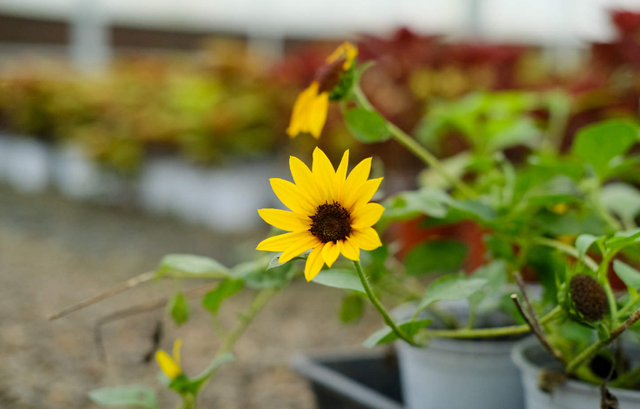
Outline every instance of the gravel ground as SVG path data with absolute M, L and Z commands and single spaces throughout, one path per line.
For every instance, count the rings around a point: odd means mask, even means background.
M 152 335 L 159 320 L 164 322 L 164 337 L 160 346 L 168 351 L 176 337 L 184 338 L 183 363 L 186 373 L 196 373 L 206 365 L 220 342 L 210 324 L 210 316 L 193 300 L 191 321 L 178 329 L 167 319 L 162 308 L 105 325 L 103 333 L 107 356 L 105 364 L 99 358 L 92 333 L 96 320 L 112 311 L 170 294 L 176 283 L 152 282 L 53 322 L 45 320 L 52 312 L 97 293 L 123 280 L 153 269 L 163 254 L 183 252 L 211 256 L 228 265 L 237 261 L 258 242 L 264 231 L 240 235 L 219 235 L 200 227 L 186 225 L 170 219 L 153 218 L 129 211 L 71 202 L 54 195 L 22 196 L 0 186 L 0 342 L 0 408 L 93 408 L 85 392 L 98 387 L 135 383 L 153 386 L 160 392 L 161 408 L 173 408 L 179 403 L 173 395 L 162 390 L 156 381 L 157 368 L 154 362 L 146 363 L 142 360 L 152 347 Z M 202 407 L 221 409 L 310 409 L 316 407 L 306 382 L 288 369 L 287 362 L 294 353 L 319 349 L 352 350 L 382 323 L 372 310 L 357 324 L 346 327 L 339 323 L 336 314 L 342 295 L 341 291 L 298 281 L 275 297 L 248 330 L 235 349 L 237 361 L 222 368 L 202 396 Z M 238 313 L 248 306 L 252 291 L 245 291 L 224 304 L 220 316 L 222 323 L 230 326 Z M 185 281 L 184 288 L 197 284 Z

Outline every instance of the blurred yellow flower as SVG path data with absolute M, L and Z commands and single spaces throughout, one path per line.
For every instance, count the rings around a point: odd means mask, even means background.
M 382 246 L 378 233 L 371 227 L 381 218 L 384 208 L 378 203 L 368 203 L 379 187 L 382 178 L 368 180 L 371 168 L 371 158 L 363 160 L 347 175 L 349 151 L 345 152 L 336 171 L 322 150 L 316 148 L 313 153 L 312 171 L 298 158 L 290 156 L 290 169 L 295 183 L 276 178 L 269 180 L 274 191 L 282 203 L 292 211 L 276 209 L 260 209 L 259 214 L 266 222 L 279 229 L 290 232 L 266 239 L 257 246 L 257 250 L 283 252 L 279 259 L 281 263 L 288 261 L 310 249 L 312 250 L 307 259 L 305 269 L 305 277 L 309 282 L 317 275 L 326 263 L 330 268 L 340 254 L 354 261 L 359 260 L 360 249 L 369 251 Z
M 178 339 L 174 342 L 173 351 L 173 357 L 169 356 L 164 350 L 157 350 L 155 356 L 159 366 L 162 371 L 166 376 L 172 380 L 179 376 L 182 372 L 180 365 L 180 351 L 182 344 L 182 339 Z
M 352 44 L 346 42 L 341 45 L 326 59 L 326 63 L 317 71 L 315 80 L 303 91 L 299 95 L 294 104 L 290 124 L 286 131 L 288 135 L 292 138 L 303 132 L 310 132 L 315 139 L 319 138 L 326 121 L 331 91 L 339 84 L 343 73 L 351 69 L 358 51 Z

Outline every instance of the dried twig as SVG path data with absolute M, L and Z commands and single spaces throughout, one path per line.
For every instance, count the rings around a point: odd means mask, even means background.
M 548 351 L 558 360 L 564 365 L 566 361 L 560 352 L 556 349 L 552 347 L 546 339 L 536 318 L 533 314 L 529 317 L 525 312 L 520 302 L 519 302 L 517 294 L 512 294 L 511 298 L 523 318 L 529 326 L 534 334 L 545 349 Z M 526 297 L 525 300 L 526 303 Z
M 117 285 L 95 296 L 84 300 L 78 303 L 72 305 L 58 312 L 53 314 L 48 317 L 49 320 L 55 320 L 93 304 L 115 295 L 119 293 L 151 280 L 155 277 L 156 273 L 154 272 L 147 272 L 120 283 Z
M 111 322 L 154 310 L 165 307 L 169 301 L 169 297 L 162 297 L 153 300 L 115 311 L 98 319 L 94 327 L 94 341 L 98 350 L 100 361 L 106 362 L 106 354 L 102 334 L 102 326 Z M 198 297 L 204 295 L 213 288 L 211 284 L 200 286 L 185 290 L 183 293 L 186 297 Z

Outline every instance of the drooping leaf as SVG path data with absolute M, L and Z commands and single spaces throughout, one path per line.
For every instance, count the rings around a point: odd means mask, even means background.
M 215 314 L 224 300 L 241 290 L 244 285 L 244 281 L 235 279 L 224 279 L 217 287 L 206 294 L 202 300 L 203 306 L 212 313 Z
M 365 305 L 363 297 L 356 294 L 349 294 L 343 298 L 343 299 L 340 311 L 340 320 L 344 323 L 352 323 L 358 321 L 361 317 L 364 311 L 364 307 Z
M 454 240 L 434 240 L 420 244 L 410 251 L 405 260 L 406 273 L 409 275 L 418 275 L 430 273 L 442 273 L 454 271 L 460 267 L 466 256 L 468 249 L 464 243 Z
M 586 126 L 580 129 L 577 134 L 572 147 L 572 152 L 575 156 L 592 165 L 598 176 L 602 179 L 606 178 L 611 170 L 611 161 L 616 157 L 624 154 L 638 138 L 638 130 L 636 125 L 630 121 L 624 120 L 610 120 Z
M 631 185 L 624 183 L 613 183 L 603 186 L 601 193 L 601 199 L 604 205 L 611 211 L 619 216 L 623 221 L 632 222 L 636 216 L 640 213 L 640 191 Z
M 107 407 L 118 407 L 122 406 L 131 407 L 138 407 L 148 409 L 157 409 L 158 405 L 157 398 L 154 390 L 150 387 L 138 385 L 126 385 L 128 386 L 110 387 L 97 389 L 89 392 L 89 398 L 94 402 L 99 405 Z
M 179 326 L 186 322 L 189 318 L 189 305 L 187 299 L 182 292 L 176 292 L 171 298 L 167 306 L 167 311 L 170 316 L 176 324 Z
M 386 121 L 378 113 L 362 108 L 357 108 L 346 111 L 344 114 L 345 121 L 348 129 L 359 142 L 368 143 L 382 142 L 388 139 L 391 135 L 387 127 Z
M 576 250 L 578 251 L 579 259 L 583 260 L 588 250 L 594 242 L 595 243 L 599 238 L 590 234 L 582 234 L 576 239 L 575 244 Z
M 157 270 L 158 276 L 167 276 L 179 278 L 182 277 L 205 278 L 223 278 L 228 276 L 229 270 L 224 266 L 218 262 L 207 257 L 183 254 L 170 254 L 163 257 Z
M 425 294 L 419 304 L 418 311 L 422 310 L 435 302 L 445 300 L 457 300 L 467 298 L 486 285 L 489 281 L 485 278 L 466 277 L 462 274 L 451 274 L 439 278 L 433 281 L 427 289 Z
M 618 276 L 628 287 L 633 289 L 640 290 L 640 272 L 623 262 L 619 260 L 615 260 L 613 266 L 614 270 Z
M 348 269 L 332 269 L 334 268 L 322 270 L 312 281 L 312 282 L 326 286 L 348 290 L 352 290 L 364 293 L 366 292 L 360 280 L 355 271 Z
M 399 338 L 397 335 L 389 326 L 385 326 L 385 327 L 377 331 L 364 341 L 362 345 L 367 348 L 371 348 L 375 346 L 392 342 Z M 418 320 L 408 321 L 397 325 L 408 337 L 412 337 L 421 329 L 429 325 L 433 321 L 430 319 Z

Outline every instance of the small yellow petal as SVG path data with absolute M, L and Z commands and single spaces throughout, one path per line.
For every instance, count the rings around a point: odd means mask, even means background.
M 343 193 L 343 187 L 346 181 L 346 177 L 348 168 L 349 156 L 349 150 L 346 150 L 344 153 L 335 175 L 334 184 L 334 196 L 336 201 L 341 202 Z
M 320 191 L 319 191 L 313 174 L 309 168 L 299 159 L 291 155 L 289 162 L 292 176 L 296 185 L 307 193 L 313 200 L 315 205 L 318 205 L 324 203 L 321 199 Z
M 329 268 L 331 267 L 338 257 L 340 253 L 340 246 L 336 243 L 331 242 L 327 242 L 324 246 L 322 250 L 322 257 Z
M 294 243 L 286 250 L 283 253 L 279 258 L 279 262 L 283 263 L 287 262 L 319 244 L 319 240 L 309 232 L 304 232 L 307 234 L 303 237 L 302 237 Z
M 341 253 L 347 258 L 354 261 L 359 261 L 359 257 L 360 249 L 353 241 L 350 237 L 346 237 L 348 238 L 342 242 Z
M 315 139 L 319 139 L 327 118 L 329 106 L 329 95 L 326 91 L 319 95 L 311 102 L 309 107 L 307 129 Z
M 348 70 L 351 66 L 354 60 L 358 53 L 358 49 L 348 42 L 345 42 L 339 46 L 332 54 L 327 57 L 326 62 L 331 63 L 341 58 L 345 58 L 345 62 L 343 65 L 343 70 Z
M 378 178 L 376 179 L 372 179 L 365 182 L 358 188 L 354 190 L 348 191 L 346 196 L 343 200 L 343 206 L 349 210 L 354 211 L 369 202 L 378 189 L 383 179 L 384 178 Z
M 309 232 L 305 231 L 300 232 L 287 233 L 271 237 L 266 239 L 259 243 L 256 249 L 260 251 L 283 252 L 300 240 L 303 239 L 309 235 Z
M 179 368 L 181 364 L 181 362 L 180 352 L 183 342 L 180 338 L 179 338 L 174 342 L 172 354 L 173 355 L 173 359 L 178 366 Z
M 319 85 L 317 81 L 313 81 L 312 84 L 299 94 L 294 104 L 290 125 L 286 131 L 288 135 L 292 138 L 296 136 L 301 132 L 304 132 L 308 130 L 308 121 L 310 108 L 313 104 L 314 101 L 317 96 Z
M 382 215 L 385 210 L 383 206 L 377 203 L 368 203 L 363 206 L 354 209 L 352 213 L 352 219 L 353 217 L 352 226 L 355 229 L 360 229 L 373 226 L 374 224 L 378 222 Z
M 181 370 L 179 366 L 166 352 L 162 350 L 157 350 L 155 356 L 157 361 L 160 368 L 165 375 L 170 379 L 174 379 L 181 374 Z
M 306 215 L 279 209 L 259 209 L 258 212 L 262 219 L 269 224 L 281 230 L 288 231 L 308 230 L 310 226 L 311 221 Z
M 322 247 L 323 246 L 319 245 L 312 250 L 307 259 L 305 267 L 305 277 L 307 281 L 311 281 L 320 271 L 325 262 L 321 256 Z
M 313 214 L 315 211 L 315 207 L 311 199 L 300 189 L 294 184 L 285 180 L 276 178 L 272 178 L 270 181 L 273 191 L 281 202 L 288 208 L 294 212 L 306 214 Z
M 316 147 L 313 153 L 313 160 L 312 171 L 319 189 L 325 201 L 330 203 L 334 200 L 333 195 L 333 185 L 336 173 L 330 161 L 324 152 L 320 148 Z
M 367 251 L 370 251 L 382 246 L 378 233 L 373 229 L 373 228 L 369 227 L 364 229 L 354 230 L 351 234 L 349 238 L 352 239 L 353 243 L 360 248 Z

